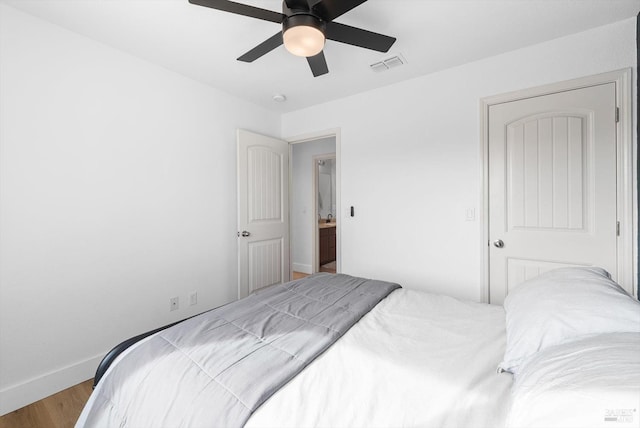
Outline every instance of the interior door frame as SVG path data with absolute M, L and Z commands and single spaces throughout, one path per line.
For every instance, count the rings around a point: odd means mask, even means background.
M 292 201 L 293 175 L 293 166 L 292 145 L 327 138 L 335 137 L 336 180 L 336 273 L 342 272 L 341 244 L 342 240 L 341 225 L 342 221 L 338 220 L 341 216 L 341 132 L 340 128 L 334 128 L 316 132 L 282 138 L 289 143 L 289 201 Z M 317 238 L 317 230 L 314 234 L 314 244 L 312 250 L 312 271 L 316 272 L 320 267 L 316 267 L 318 263 L 317 250 L 318 236 Z M 293 246 L 290 245 L 290 276 L 292 279 L 293 266 L 291 253 Z M 289 239 L 291 240 L 293 235 L 290 221 Z M 315 219 L 316 214 L 317 204 L 314 204 L 313 214 Z M 291 202 L 289 205 L 289 216 L 292 218 L 291 206 Z M 314 181 L 314 189 L 316 185 Z
M 481 236 L 481 302 L 489 303 L 489 160 L 488 156 L 489 142 L 489 108 L 493 105 L 608 83 L 615 83 L 617 104 L 619 115 L 616 131 L 617 147 L 617 217 L 620 225 L 617 247 L 618 258 L 617 263 L 617 281 L 625 285 L 631 285 L 634 297 L 638 298 L 638 282 L 636 272 L 637 267 L 635 255 L 638 249 L 637 234 L 638 211 L 637 206 L 637 180 L 636 149 L 633 144 L 632 91 L 632 68 L 618 70 L 516 91 L 483 98 L 480 101 L 480 127 L 481 143 L 480 147 L 482 195 L 482 209 L 480 218 Z

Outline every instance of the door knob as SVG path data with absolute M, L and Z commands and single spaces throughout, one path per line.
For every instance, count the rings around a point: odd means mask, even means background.
M 250 236 L 250 232 L 246 231 L 241 231 L 243 232 L 238 232 L 238 236 L 246 237 Z
M 494 246 L 498 248 L 503 248 L 504 246 L 504 242 L 501 240 L 499 239 L 493 242 Z

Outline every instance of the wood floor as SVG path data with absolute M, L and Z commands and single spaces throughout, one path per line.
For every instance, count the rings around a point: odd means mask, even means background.
M 334 261 L 327 264 L 320 266 L 319 271 L 321 272 L 336 273 L 336 262 Z M 300 272 L 294 271 L 292 273 L 292 280 L 303 278 L 307 276 L 309 276 L 309 274 L 304 273 Z
M 75 424 L 80 414 L 92 391 L 93 378 L 84 382 L 55 394 L 32 404 L 0 417 L 0 428 L 72 428 Z
M 305 277 L 310 275 L 305 273 L 293 271 L 292 274 L 292 280 L 300 279 Z

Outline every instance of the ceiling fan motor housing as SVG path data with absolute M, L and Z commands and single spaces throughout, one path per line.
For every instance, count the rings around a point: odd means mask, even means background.
M 326 25 L 321 19 L 311 14 L 307 13 L 301 13 L 288 16 L 284 19 L 282 24 L 283 28 L 283 33 L 289 29 L 298 26 L 307 26 L 315 28 L 322 32 L 323 34 L 325 33 Z

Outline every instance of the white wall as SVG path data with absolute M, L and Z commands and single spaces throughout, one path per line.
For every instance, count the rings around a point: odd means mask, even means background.
M 115 344 L 133 335 L 233 300 L 237 294 L 236 239 L 236 127 L 278 136 L 279 116 L 173 73 L 17 11 L 0 4 L 0 415 L 93 376 L 100 358 Z M 180 296 L 180 310 L 169 313 L 169 297 Z M 188 308 L 188 293 L 198 291 L 198 305 Z
M 292 146 L 291 232 L 292 266 L 294 271 L 311 273 L 313 264 L 312 255 L 313 236 L 312 232 L 317 223 L 313 220 L 313 212 L 316 199 L 313 192 L 313 175 L 314 171 L 312 163 L 313 156 L 327 154 L 336 153 L 336 140 L 334 136 L 317 140 L 294 144 Z
M 479 100 L 483 97 L 628 67 L 636 65 L 635 22 L 635 18 L 588 31 L 347 98 L 283 115 L 282 136 L 289 137 L 337 128 L 341 129 L 341 207 L 355 206 L 355 218 L 342 214 L 342 272 L 395 281 L 409 288 L 421 289 L 476 300 L 481 300 L 481 226 L 479 221 L 465 221 L 466 209 L 475 209 L 476 219 L 481 210 L 481 172 L 479 114 Z

